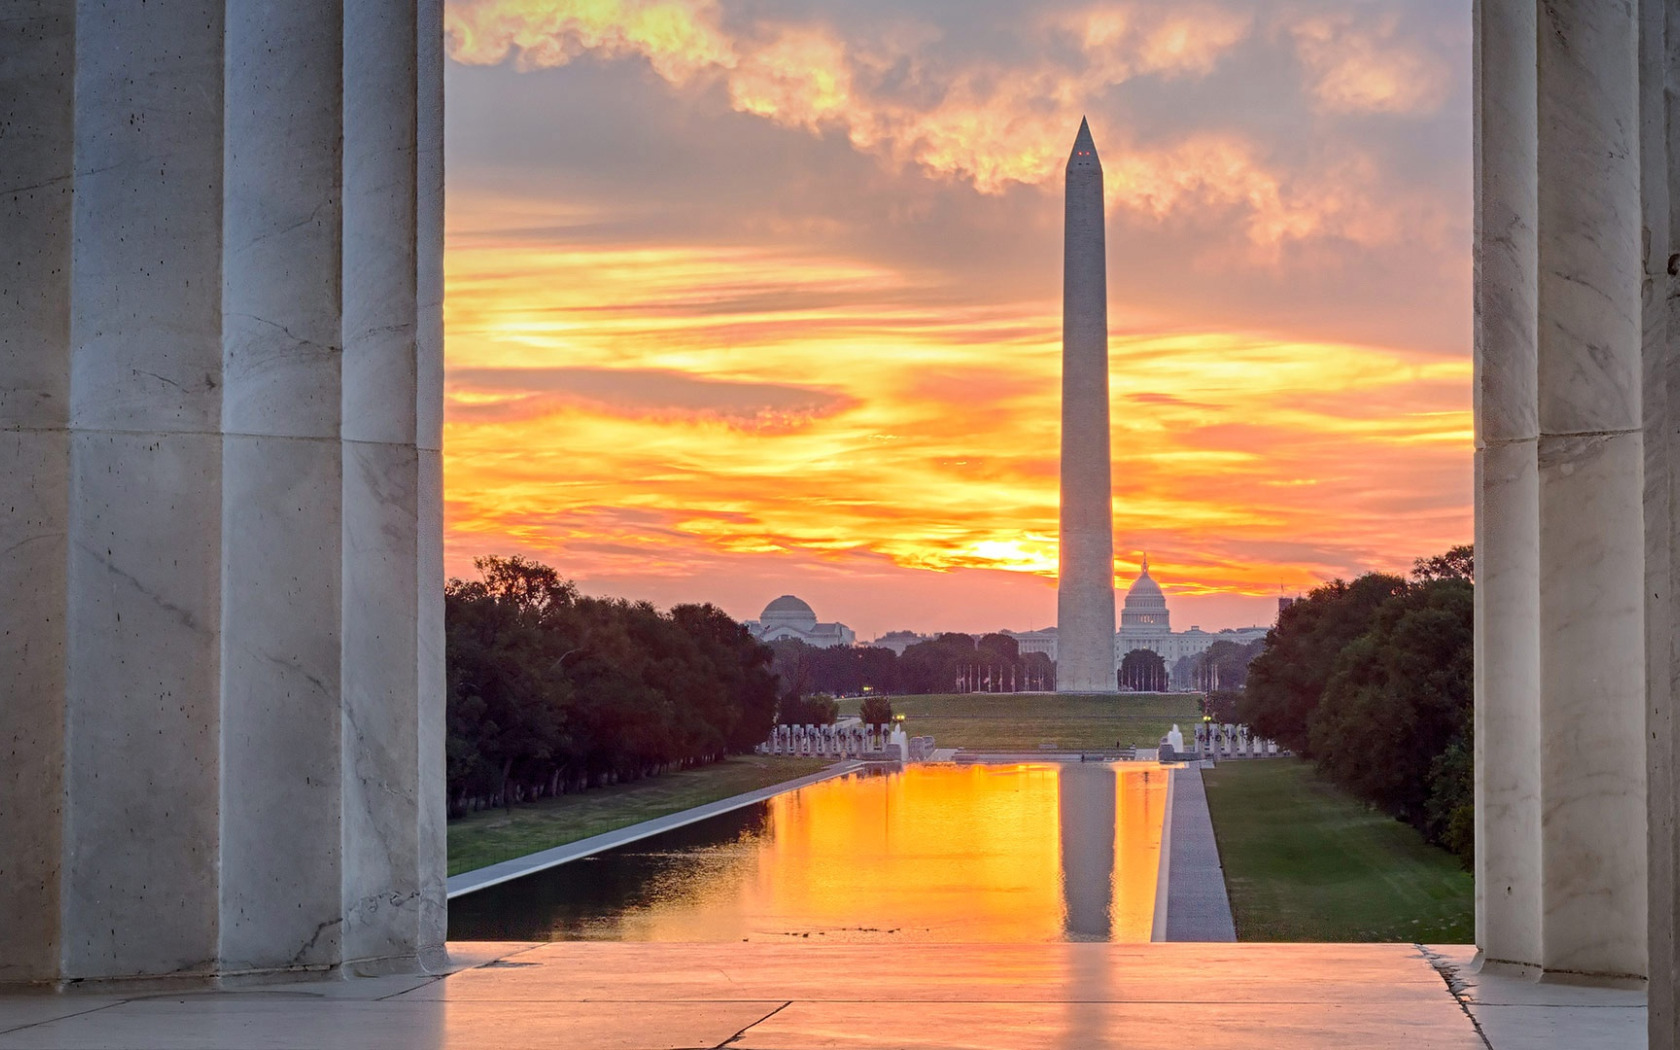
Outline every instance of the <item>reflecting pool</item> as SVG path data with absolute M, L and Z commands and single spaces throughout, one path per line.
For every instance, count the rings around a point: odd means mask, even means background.
M 449 905 L 451 939 L 719 941 L 785 939 L 1019 942 L 1069 940 L 1150 940 L 1169 771 L 1154 763 L 1078 764 L 1044 763 L 1011 765 L 916 765 L 901 772 L 857 774 L 812 785 L 748 808 L 452 900 Z

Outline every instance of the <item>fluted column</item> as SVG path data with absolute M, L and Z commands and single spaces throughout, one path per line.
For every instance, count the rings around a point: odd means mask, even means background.
M 1475 123 L 1476 206 L 1475 461 L 1477 495 L 1475 530 L 1477 569 L 1475 632 L 1476 902 L 1478 944 L 1485 962 L 1530 967 L 1541 963 L 1540 864 L 1540 684 L 1537 308 L 1538 303 L 1535 0 L 1478 0 L 1475 70 L 1479 103 Z
M 84 977 L 213 972 L 217 960 L 220 756 L 221 435 L 221 261 L 223 12 L 220 0 L 162 0 L 154 3 L 84 0 L 77 8 L 74 221 L 71 314 L 71 452 L 65 856 L 63 954 L 65 970 Z
M 444 891 L 447 875 L 445 733 L 446 726 L 444 580 L 442 439 L 444 408 L 444 329 L 443 325 L 445 221 L 444 90 L 444 0 L 418 0 L 417 215 L 416 443 L 420 494 L 417 509 L 418 753 L 416 757 L 419 792 L 419 878 L 421 888 L 418 941 L 423 959 L 441 953 L 447 930 L 447 906 Z
M 1541 629 L 1542 962 L 1548 973 L 1600 977 L 1643 976 L 1646 964 L 1646 817 L 1644 755 L 1644 551 L 1641 416 L 1641 205 L 1638 160 L 1638 36 L 1635 4 L 1594 0 L 1555 0 L 1540 6 L 1538 120 L 1540 625 Z
M 341 864 L 339 691 L 341 634 L 340 269 L 340 185 L 342 0 L 289 0 L 285 3 L 241 3 L 228 6 L 223 277 L 223 741 L 221 953 L 225 970 L 326 967 L 340 959 Z
M 1677 114 L 1669 109 L 1667 95 L 1680 70 L 1671 41 L 1680 42 L 1680 14 L 1663 0 L 1642 0 L 1640 27 L 1640 170 L 1644 214 L 1643 357 L 1642 396 L 1645 450 L 1647 771 L 1648 819 L 1648 1027 L 1651 1047 L 1666 1050 L 1680 1048 L 1680 1027 L 1676 983 L 1680 978 L 1676 931 L 1676 874 L 1680 872 L 1675 763 L 1677 723 L 1673 711 L 1677 681 L 1675 592 L 1677 523 L 1674 513 L 1676 454 L 1674 395 L 1680 388 L 1680 355 L 1674 352 L 1676 333 L 1680 333 L 1680 306 L 1670 259 L 1680 239 L 1672 191 Z
M 0 982 L 45 980 L 57 973 L 65 743 L 65 603 L 68 467 L 69 334 L 73 139 L 74 0 L 15 0 L 0 23 L 0 184 L 0 595 L 0 736 L 0 868 Z
M 0 18 L 0 581 L 9 596 L 0 616 L 0 984 L 151 978 L 206 980 L 248 973 L 416 970 L 440 960 L 444 931 L 441 477 L 442 28 L 440 0 L 307 0 L 271 4 L 200 0 L 16 0 Z
M 428 258 L 423 289 L 420 245 L 438 250 L 440 136 L 421 159 L 421 122 L 432 136 L 441 128 L 434 42 L 429 41 L 423 86 L 419 29 L 422 8 L 412 0 L 346 0 L 344 28 L 344 155 L 343 598 L 344 900 L 346 952 L 370 968 L 442 949 L 443 886 L 421 862 L 422 849 L 435 848 L 437 805 L 422 795 L 422 771 L 441 770 L 441 731 L 431 726 L 423 738 L 417 711 L 423 705 L 441 720 L 439 617 L 431 606 L 442 597 L 440 541 L 435 535 L 441 496 L 434 435 L 422 457 L 420 426 L 438 424 L 431 388 L 441 376 L 441 349 L 433 316 L 437 261 Z M 428 32 L 434 26 L 435 4 L 424 5 Z M 428 413 L 421 414 L 423 365 Z M 441 792 L 441 782 L 428 782 L 424 789 Z

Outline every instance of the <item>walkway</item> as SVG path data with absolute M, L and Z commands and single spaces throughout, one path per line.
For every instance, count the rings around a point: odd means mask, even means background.
M 1166 1045 L 1193 1050 L 1644 1050 L 1644 997 L 1636 992 L 1536 985 L 1516 979 L 1479 979 L 1466 973 L 1472 949 L 1401 945 L 1111 944 L 879 945 L 555 943 L 451 945 L 464 971 L 445 978 L 376 978 L 186 994 L 104 997 L 91 993 L 0 998 L 0 1050 L 338 1050 L 529 1050 L 657 1050 L 730 1047 L 736 1050 L 945 1050 L 1077 1050 Z
M 1175 770 L 1172 785 L 1172 800 L 1167 831 L 1167 896 L 1164 936 L 1156 935 L 1164 941 L 1233 942 L 1237 938 L 1199 764 Z

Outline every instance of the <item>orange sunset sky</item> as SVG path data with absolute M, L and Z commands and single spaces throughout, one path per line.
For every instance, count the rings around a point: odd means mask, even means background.
M 1277 595 L 1374 568 L 1395 569 L 1471 537 L 1469 7 L 1467 0 L 1240 0 L 1035 4 L 964 0 L 452 0 L 448 13 L 446 568 L 465 576 L 475 555 L 522 552 L 555 565 L 587 591 L 670 602 L 711 600 L 742 619 L 789 591 L 868 638 L 895 628 L 980 631 L 1055 622 L 1062 169 L 1081 115 L 1087 114 L 1106 170 L 1117 576 L 1123 588 L 1146 550 L 1180 629 L 1271 622 Z

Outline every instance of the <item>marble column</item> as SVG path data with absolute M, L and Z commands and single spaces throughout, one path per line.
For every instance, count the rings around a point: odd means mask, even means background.
M 1671 348 L 1680 332 L 1680 296 L 1670 259 L 1680 238 L 1672 196 L 1675 143 L 1680 140 L 1679 110 L 1671 110 L 1666 98 L 1680 69 L 1672 42 L 1680 43 L 1680 13 L 1661 0 L 1642 0 L 1640 27 L 1640 175 L 1644 215 L 1643 352 L 1642 396 L 1645 449 L 1645 496 L 1647 744 L 1649 946 L 1648 950 L 1648 1030 L 1652 1048 L 1680 1049 L 1679 955 L 1676 934 L 1676 875 L 1680 870 L 1680 839 L 1677 835 L 1677 782 L 1673 772 L 1678 724 L 1673 713 L 1680 653 L 1676 651 L 1674 599 L 1677 567 L 1674 504 L 1677 443 L 1673 425 L 1675 392 L 1680 391 L 1680 357 Z
M 405 968 L 411 956 L 442 953 L 444 902 L 441 869 L 423 862 L 423 849 L 435 849 L 442 810 L 418 791 L 423 770 L 441 772 L 441 485 L 438 459 L 441 376 L 439 260 L 421 258 L 441 248 L 441 81 L 436 48 L 429 40 L 423 69 L 419 30 L 423 12 L 429 31 L 442 32 L 435 4 L 401 0 L 344 0 L 344 166 L 343 571 L 344 659 L 342 671 L 345 850 L 343 900 L 347 953 L 374 969 L 381 959 Z M 422 737 L 417 707 L 425 707 L 439 722 Z M 436 137 L 421 150 L 421 126 Z
M 0 983 L 51 979 L 57 972 L 63 829 L 67 535 L 69 462 L 69 335 L 74 94 L 74 3 L 70 0 L 16 0 L 0 23 L 0 136 L 0 348 L 0 592 L 8 596 L 0 605 L 0 839 L 6 856 L 0 881 Z
M 221 572 L 221 261 L 223 12 L 220 0 L 173 0 L 141 4 L 80 2 L 76 12 L 76 104 L 71 331 L 71 454 L 68 586 L 66 821 L 62 951 L 65 972 L 87 978 L 211 972 L 218 954 Z
M 1540 5 L 1538 41 L 1539 474 L 1542 847 L 1542 964 L 1548 974 L 1605 978 L 1644 976 L 1646 964 L 1646 839 L 1646 803 L 1645 752 L 1643 444 L 1641 434 L 1641 210 L 1638 131 L 1638 29 L 1635 5 L 1594 0 L 1558 0 Z
M 1536 10 L 1533 0 L 1477 0 L 1474 65 L 1480 104 L 1475 118 L 1476 315 L 1475 319 L 1476 517 L 1475 715 L 1477 940 L 1484 962 L 1526 968 L 1540 965 L 1540 673 L 1537 364 Z
M 447 929 L 446 757 L 446 678 L 445 661 L 443 511 L 444 324 L 445 170 L 444 137 L 444 0 L 417 0 L 417 224 L 416 436 L 419 488 L 417 511 L 417 751 L 415 769 L 418 791 L 420 911 L 418 915 L 417 952 L 424 963 L 442 962 Z
M 440 425 L 441 409 L 442 32 L 439 0 L 297 0 L 283 5 L 197 0 L 17 0 L 0 26 L 0 579 L 13 597 L 0 612 L 0 843 L 0 983 L 423 969 L 439 959 L 444 939 Z
M 339 722 L 341 535 L 339 177 L 342 130 L 342 0 L 291 0 L 283 4 L 230 4 L 227 10 L 226 142 L 224 146 L 222 588 L 223 761 L 221 958 L 232 969 L 330 967 L 340 955 L 340 743 Z

